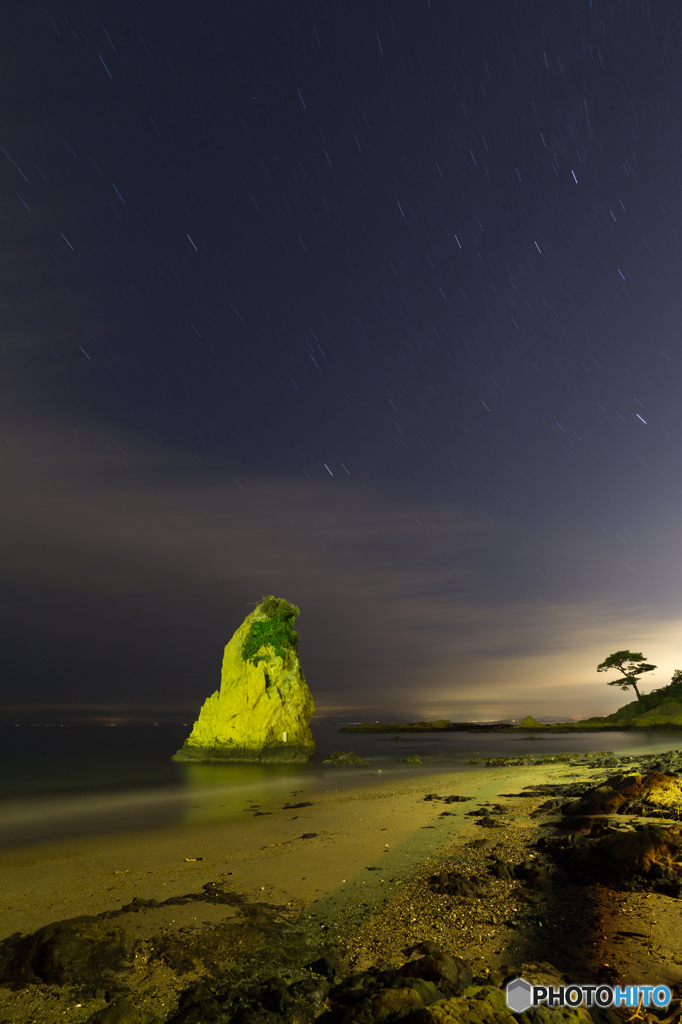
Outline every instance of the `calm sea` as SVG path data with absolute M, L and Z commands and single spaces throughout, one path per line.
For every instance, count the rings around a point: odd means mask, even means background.
M 620 754 L 651 753 L 682 747 L 682 733 L 667 732 L 555 735 L 534 740 L 518 735 L 464 733 L 388 735 L 339 733 L 339 722 L 312 723 L 319 756 L 307 764 L 274 766 L 175 763 L 169 759 L 187 735 L 187 728 L 179 725 L 142 726 L 0 727 L 0 847 L 110 832 L 152 828 L 175 823 L 208 821 L 243 813 L 245 806 L 296 795 L 299 799 L 318 791 L 375 785 L 379 778 L 401 784 L 435 771 L 487 770 L 466 764 L 466 758 L 597 751 L 610 750 Z M 369 762 L 369 768 L 328 768 L 321 763 L 333 750 L 351 750 Z M 417 753 L 435 760 L 424 766 L 406 765 L 399 760 Z

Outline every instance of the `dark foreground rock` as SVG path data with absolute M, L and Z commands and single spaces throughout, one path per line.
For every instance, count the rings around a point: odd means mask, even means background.
M 116 975 L 130 964 L 134 947 L 128 935 L 122 930 L 97 917 L 83 916 L 50 924 L 25 937 L 11 937 L 0 945 L 0 983 L 18 989 L 28 984 L 41 982 L 55 985 L 76 984 L 100 989 L 115 982 Z
M 241 984 L 213 987 L 202 983 L 187 990 L 181 997 L 178 1010 L 173 1016 L 173 1024 L 240 1024 L 278 1024 L 282 1022 L 304 1024 L 313 1020 L 319 1013 L 331 988 L 330 980 L 312 978 L 288 984 L 281 978 L 273 977 L 259 984 Z
M 211 989 L 204 985 L 198 985 L 186 991 L 181 998 L 179 1011 L 173 1018 L 174 1024 L 263 1024 L 307 1024 L 315 1019 L 326 1024 L 363 1024 L 412 1013 L 452 997 L 461 996 L 474 980 L 470 965 L 460 957 L 446 955 L 432 941 L 425 955 L 408 961 L 397 969 L 374 968 L 333 983 L 343 965 L 333 958 L 322 958 L 308 965 L 309 977 L 288 984 L 280 978 L 271 978 L 258 985 L 239 984 Z
M 375 968 L 349 976 L 333 987 L 326 978 L 301 981 L 287 986 L 279 979 L 272 979 L 256 988 L 211 993 L 188 993 L 180 1013 L 173 1020 L 181 1024 L 304 1024 L 314 1019 L 323 1024 L 372 1024 L 376 1022 L 401 1020 L 409 1024 L 566 1024 L 615 1024 L 615 1018 L 600 1009 L 591 1016 L 587 1010 L 548 1009 L 544 1007 L 519 1015 L 512 1015 L 507 1008 L 504 987 L 507 978 L 500 972 L 494 985 L 474 978 L 471 966 L 463 958 L 446 954 L 431 940 L 419 946 L 424 955 L 408 961 L 397 969 Z M 550 964 L 524 965 L 524 976 L 537 983 L 560 985 L 566 981 Z
M 472 797 L 467 797 L 459 795 L 450 795 L 444 797 L 434 793 L 425 795 L 423 799 L 426 801 L 442 800 L 446 804 L 469 801 L 473 799 Z
M 647 891 L 658 892 L 677 898 L 682 897 L 682 839 L 679 826 L 668 828 L 652 822 L 625 831 L 606 826 L 584 835 L 575 833 L 558 837 L 545 837 L 539 840 L 538 846 L 551 855 L 570 877 L 586 884 L 596 880 L 610 887 L 617 887 L 632 891 Z
M 550 876 L 545 864 L 537 860 L 528 860 L 515 864 L 498 854 L 492 853 L 488 859 L 488 876 L 467 875 L 457 870 L 449 870 L 445 868 L 429 879 L 429 888 L 434 894 L 442 895 L 481 898 L 486 896 L 492 878 L 508 882 L 520 882 L 527 890 L 544 891 L 550 886 Z
M 92 1016 L 86 1024 L 161 1024 L 161 1019 L 152 1013 L 138 1007 L 127 997 L 120 997 L 109 1005 Z

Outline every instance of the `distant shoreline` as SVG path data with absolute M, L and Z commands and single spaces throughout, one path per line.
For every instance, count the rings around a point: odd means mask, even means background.
M 420 722 L 405 724 L 360 723 L 341 727 L 338 732 L 347 733 L 438 733 L 451 732 L 525 734 L 532 733 L 565 733 L 586 732 L 593 733 L 630 731 L 634 732 L 667 731 L 680 731 L 680 725 L 671 723 L 638 726 L 627 722 L 610 724 L 601 723 L 592 725 L 586 722 L 560 723 L 550 725 L 516 726 L 479 723 L 449 723 L 445 725 L 433 723 Z

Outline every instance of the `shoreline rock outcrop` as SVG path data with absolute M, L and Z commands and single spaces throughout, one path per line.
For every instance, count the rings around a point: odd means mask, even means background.
M 315 752 L 315 745 L 309 724 L 314 708 L 314 702 L 305 680 L 298 655 L 298 636 L 292 626 L 300 610 L 285 600 L 270 596 L 264 598 L 254 611 L 247 616 L 226 647 L 222 664 L 221 687 L 206 700 L 191 733 L 173 759 L 177 761 L 220 761 L 272 763 L 306 762 Z

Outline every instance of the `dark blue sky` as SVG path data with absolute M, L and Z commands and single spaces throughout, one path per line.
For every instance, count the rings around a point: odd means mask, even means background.
M 631 646 L 662 667 L 651 684 L 662 685 L 682 659 L 679 637 L 680 403 L 680 111 L 682 13 L 672 0 L 485 3 L 420 0 L 414 3 L 74 3 L 6 4 L 0 109 L 0 207 L 3 226 L 2 325 L 4 488 L 5 705 L 194 706 L 217 685 L 222 646 L 260 594 L 274 591 L 301 605 L 301 654 L 320 707 L 406 708 L 459 716 L 610 711 L 623 700 L 593 669 L 613 649 Z

